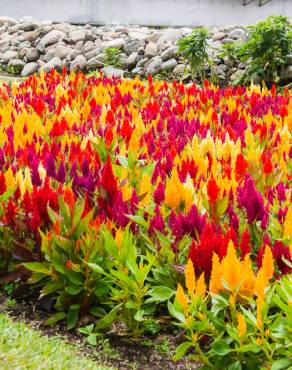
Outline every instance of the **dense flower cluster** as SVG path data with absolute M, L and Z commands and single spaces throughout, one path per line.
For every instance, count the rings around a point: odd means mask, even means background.
M 206 279 L 210 279 L 214 252 L 218 258 L 217 264 L 224 264 L 230 242 L 234 247 L 235 254 L 232 258 L 249 271 L 252 267 L 250 259 L 261 266 L 265 248 L 269 247 L 275 261 L 275 275 L 290 272 L 292 237 L 292 210 L 291 206 L 292 156 L 291 136 L 292 124 L 292 99 L 287 89 L 281 94 L 254 86 L 221 89 L 207 83 L 201 89 L 194 84 L 170 83 L 154 81 L 150 77 L 148 81 L 111 79 L 102 77 L 85 77 L 82 73 L 60 74 L 53 72 L 30 77 L 19 85 L 0 85 L 0 191 L 2 195 L 11 190 L 10 196 L 2 199 L 1 224 L 9 227 L 18 239 L 18 243 L 30 240 L 30 249 L 37 252 L 41 232 L 46 232 L 53 228 L 48 213 L 48 208 L 59 211 L 58 195 L 62 196 L 72 209 L 78 196 L 86 199 L 83 217 L 91 211 L 92 225 L 105 224 L 114 236 L 128 225 L 141 243 L 145 238 L 154 245 L 158 253 L 165 253 L 165 240 L 169 240 L 169 252 L 177 256 L 183 251 L 182 264 L 189 255 L 198 278 L 204 272 Z

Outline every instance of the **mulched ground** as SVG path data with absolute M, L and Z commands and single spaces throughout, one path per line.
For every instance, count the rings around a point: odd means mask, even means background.
M 72 331 L 68 332 L 63 323 L 48 327 L 43 325 L 42 321 L 48 317 L 48 302 L 39 302 L 33 293 L 23 298 L 18 300 L 13 304 L 7 305 L 7 297 L 0 295 L 0 312 L 5 312 L 12 318 L 18 321 L 24 321 L 31 328 L 39 330 L 49 336 L 57 335 L 61 336 L 68 342 L 81 348 L 82 352 L 90 355 L 100 365 L 106 365 L 121 370 L 133 369 L 138 370 L 182 370 L 186 369 L 195 370 L 200 368 L 199 364 L 187 360 L 183 360 L 175 362 L 171 359 L 175 351 L 175 349 L 182 339 L 181 335 L 176 336 L 169 333 L 162 333 L 155 337 L 145 337 L 135 341 L 125 335 L 121 335 L 121 327 L 117 323 L 111 332 L 105 334 L 99 339 L 96 348 L 85 343 L 84 337 L 77 331 Z

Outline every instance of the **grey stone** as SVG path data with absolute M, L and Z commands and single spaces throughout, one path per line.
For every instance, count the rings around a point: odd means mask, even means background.
M 2 16 L 0 18 L 0 25 L 5 24 L 13 25 L 17 24 L 17 21 L 14 19 L 10 17 Z
M 54 54 L 55 56 L 61 59 L 65 59 L 71 51 L 71 48 L 61 44 L 59 44 L 58 46 L 57 44 Z
M 226 33 L 222 32 L 218 32 L 214 33 L 214 34 L 212 38 L 213 41 L 220 41 L 226 37 Z
M 184 64 L 179 64 L 174 68 L 173 73 L 177 75 L 181 75 L 180 76 L 184 74 L 186 70 L 187 66 Z
M 94 49 L 96 48 L 95 43 L 92 41 L 88 41 L 84 44 L 83 48 L 83 52 L 85 53 L 89 52 Z
M 22 78 L 23 77 L 26 77 L 33 74 L 37 72 L 39 68 L 39 65 L 37 63 L 33 62 L 29 63 L 27 63 L 24 67 L 21 73 Z
M 86 37 L 86 31 L 83 29 L 79 29 L 72 31 L 69 33 L 69 37 L 74 43 L 80 41 L 85 41 Z
M 179 29 L 167 29 L 163 34 L 158 40 L 156 45 L 160 45 L 167 42 L 171 42 L 172 44 L 174 43 L 183 36 L 182 31 Z
M 150 62 L 147 67 L 147 74 L 155 75 L 156 74 L 161 70 L 162 62 L 163 64 L 163 59 L 159 56 L 158 56 L 151 59 Z
M 165 62 L 161 65 L 161 70 L 165 70 L 174 69 L 177 65 L 178 64 L 176 59 L 172 58 Z
M 137 40 L 131 40 L 126 42 L 125 41 L 124 50 L 127 55 L 133 54 L 131 53 L 135 52 L 138 52 L 139 48 L 141 44 L 141 42 Z
M 148 58 L 144 58 L 142 59 L 137 63 L 136 67 L 139 68 L 144 67 L 147 62 L 149 62 L 149 59 Z
M 89 59 L 86 64 L 86 69 L 90 70 L 91 69 L 101 68 L 104 67 L 104 64 L 102 60 L 101 61 L 98 57 L 94 57 L 90 59 Z
M 13 59 L 9 61 L 8 65 L 14 67 L 24 67 L 25 63 L 26 62 L 22 62 L 24 61 L 20 59 Z
M 125 40 L 122 38 L 119 38 L 109 41 L 102 42 L 101 46 L 102 50 L 104 50 L 108 48 L 115 48 L 119 49 L 123 48 L 125 44 Z
M 245 72 L 244 70 L 238 70 L 234 72 L 230 77 L 230 81 L 233 82 L 240 80 L 243 76 Z
M 82 50 L 84 45 L 84 41 L 80 40 L 78 41 L 77 41 L 75 45 L 75 49 Z
M 46 54 L 41 58 L 47 63 L 55 57 L 55 49 L 49 49 Z
M 235 29 L 233 30 L 229 33 L 228 38 L 235 40 L 242 39 L 244 39 L 246 36 L 246 32 L 244 30 L 240 29 Z
M 66 36 L 67 35 L 63 32 L 58 30 L 52 30 L 43 37 L 37 46 L 37 49 L 43 52 L 47 46 L 55 44 L 60 41 L 64 39 Z
M 33 31 L 25 32 L 23 35 L 24 40 L 28 41 L 32 43 L 33 42 L 38 38 L 40 33 L 36 30 L 37 31 Z
M 35 48 L 31 48 L 27 49 L 25 56 L 28 62 L 33 62 L 38 60 L 40 56 L 40 55 L 39 51 Z
M 102 68 L 102 71 L 105 77 L 110 77 L 108 78 L 115 77 L 123 77 L 125 73 L 125 71 L 121 69 L 115 68 L 111 66 L 107 66 L 107 67 Z
M 77 56 L 81 54 L 81 51 L 76 49 L 74 49 L 70 52 L 69 57 L 69 59 L 72 60 L 74 60 Z
M 40 69 L 41 71 L 48 72 L 52 69 L 61 70 L 62 64 L 61 58 L 55 57 L 53 58 L 43 66 Z
M 133 32 L 129 32 L 129 35 L 130 39 L 135 40 L 144 41 L 146 40 L 148 35 L 145 34 L 145 33 L 137 31 L 131 31 Z
M 86 64 L 86 59 L 84 55 L 79 55 L 71 62 L 70 66 L 70 70 L 83 70 Z
M 288 54 L 290 55 L 287 55 L 286 60 L 286 64 L 288 65 L 292 65 L 292 54 Z
M 11 51 L 9 50 L 5 52 L 2 56 L 2 63 L 6 64 L 12 59 L 17 59 L 18 57 L 18 53 L 15 51 Z
M 157 43 L 157 42 L 161 36 L 162 34 L 162 32 L 160 31 L 156 31 L 152 33 L 145 38 L 145 41 L 150 42 Z
M 86 53 L 85 56 L 87 60 L 91 59 L 95 57 L 100 54 L 101 54 L 101 48 L 97 48 L 97 49 L 92 50 Z
M 63 22 L 65 23 L 60 23 L 53 25 L 54 29 L 61 31 L 65 33 L 68 33 L 75 27 L 68 23 Z
M 145 55 L 146 57 L 150 57 L 150 58 L 158 55 L 158 50 L 157 45 L 153 42 L 149 42 L 146 47 L 145 50 Z
M 177 58 L 178 56 L 178 47 L 176 46 L 171 46 L 171 47 L 165 50 L 161 55 L 162 59 L 165 60 L 171 59 L 173 58 Z
M 127 68 L 131 69 L 132 68 L 137 64 L 139 56 L 137 52 L 133 52 L 127 59 Z
M 142 76 L 144 73 L 143 68 L 139 67 L 137 67 L 135 68 L 131 71 L 131 74 L 134 76 Z
M 281 77 L 282 80 L 287 81 L 292 81 L 292 65 L 290 65 L 286 67 L 283 71 Z
M 225 38 L 220 42 L 223 44 L 229 43 L 233 43 L 234 41 L 235 40 L 228 37 L 226 38 Z

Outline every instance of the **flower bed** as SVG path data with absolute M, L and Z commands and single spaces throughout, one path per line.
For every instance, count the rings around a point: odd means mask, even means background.
M 94 331 L 104 330 L 115 320 L 122 320 L 133 337 L 156 332 L 171 322 L 166 309 L 186 331 L 187 341 L 178 347 L 177 359 L 194 347 L 193 355 L 209 367 L 253 368 L 285 359 L 272 366 L 277 369 L 290 367 L 291 341 L 291 262 L 292 230 L 291 157 L 292 101 L 288 89 L 278 96 L 274 87 L 269 91 L 255 86 L 220 89 L 205 82 L 203 87 L 155 81 L 125 80 L 85 76 L 81 73 L 61 74 L 53 72 L 31 77 L 18 85 L 0 86 L 1 250 L 2 282 L 29 275 L 27 270 L 33 271 L 28 282 L 42 288 L 41 295 L 54 297 L 54 312 L 46 322 L 51 324 L 66 318 L 68 330 L 74 328 L 82 316 L 96 317 Z

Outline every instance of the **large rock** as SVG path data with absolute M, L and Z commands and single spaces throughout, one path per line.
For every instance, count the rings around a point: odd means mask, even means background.
M 219 32 L 219 31 L 215 33 L 214 34 L 212 38 L 213 41 L 220 41 L 226 37 L 226 33 L 222 32 Z
M 6 24 L 13 25 L 17 24 L 17 21 L 14 19 L 9 17 L 3 16 L 1 16 L 0 19 L 0 25 Z
M 54 57 L 42 67 L 41 68 L 40 70 L 45 72 L 49 72 L 52 69 L 61 70 L 62 66 L 62 62 L 60 58 L 56 57 Z
M 141 42 L 137 40 L 130 40 L 125 43 L 124 48 L 125 53 L 128 55 L 132 54 L 134 52 L 138 52 L 139 48 L 141 44 Z
M 109 66 L 102 68 L 102 71 L 105 77 L 111 78 L 112 77 L 123 77 L 125 73 L 125 71 L 121 69 L 116 68 Z
M 22 70 L 21 75 L 22 77 L 26 77 L 35 73 L 38 71 L 39 67 L 38 63 L 32 62 L 31 63 L 27 63 Z
M 13 59 L 9 61 L 8 65 L 11 67 L 13 67 L 17 69 L 21 69 L 21 71 L 25 64 L 21 59 L 20 59 Z
M 137 64 L 139 56 L 137 52 L 133 52 L 127 59 L 127 68 L 130 69 L 132 68 Z
M 177 65 L 178 64 L 176 59 L 172 58 L 173 59 L 168 60 L 161 65 L 161 70 L 167 70 L 174 69 Z
M 88 60 L 86 64 L 86 69 L 88 69 L 88 70 L 100 68 L 104 66 L 104 64 L 103 60 L 102 60 L 101 60 L 98 56 L 94 57 Z M 101 55 L 103 55 L 102 53 Z
M 284 69 L 281 76 L 281 79 L 285 81 L 292 81 L 292 65 L 290 65 Z
M 47 46 L 55 44 L 60 41 L 64 39 L 66 37 L 66 33 L 63 32 L 59 30 L 53 30 L 48 33 L 42 38 L 36 48 L 42 52 L 43 52 Z
M 116 39 L 109 41 L 102 42 L 101 46 L 102 50 L 104 50 L 110 48 L 115 48 L 119 49 L 123 48 L 125 44 L 125 40 L 122 38 L 116 38 Z
M 154 75 L 158 73 L 161 69 L 161 67 L 163 63 L 163 59 L 159 56 L 155 57 L 150 61 L 150 62 L 147 67 L 147 74 Z
M 246 32 L 244 30 L 240 29 L 235 29 L 233 30 L 229 33 L 228 38 L 235 40 L 242 39 L 244 39 L 246 36 Z
M 174 43 L 183 36 L 182 31 L 179 29 L 167 29 L 163 34 L 158 40 L 157 43 L 158 46 L 164 43 L 171 42 L 172 44 Z
M 55 57 L 55 49 L 49 49 L 43 57 L 44 62 L 47 63 Z
M 40 34 L 38 30 L 33 31 L 25 32 L 23 35 L 23 37 L 25 41 L 29 41 L 31 43 L 35 42 L 35 40 L 39 37 L 39 33 Z
M 86 63 L 86 59 L 84 55 L 79 55 L 71 62 L 70 66 L 70 70 L 83 70 L 85 67 Z
M 178 51 L 178 47 L 176 46 L 171 46 L 171 47 L 165 50 L 161 55 L 162 59 L 165 61 L 169 59 L 176 58 L 177 58 L 179 54 Z
M 65 59 L 71 51 L 71 48 L 61 44 L 58 44 L 56 48 L 54 54 L 57 57 L 61 59 Z
M 153 42 L 149 42 L 146 47 L 145 50 L 145 57 L 149 57 L 150 58 L 154 57 L 158 55 L 158 50 L 157 45 Z
M 86 37 L 86 31 L 83 29 L 76 29 L 78 30 L 71 31 L 69 34 L 69 38 L 75 43 L 79 41 L 85 41 Z
M 39 51 L 35 48 L 30 48 L 28 49 L 27 50 L 25 56 L 27 61 L 29 62 L 33 62 L 38 60 L 40 56 L 40 55 Z
M 2 63 L 7 64 L 10 60 L 15 59 L 19 58 L 18 57 L 18 53 L 15 51 L 11 51 L 9 50 L 5 52 L 2 56 Z

